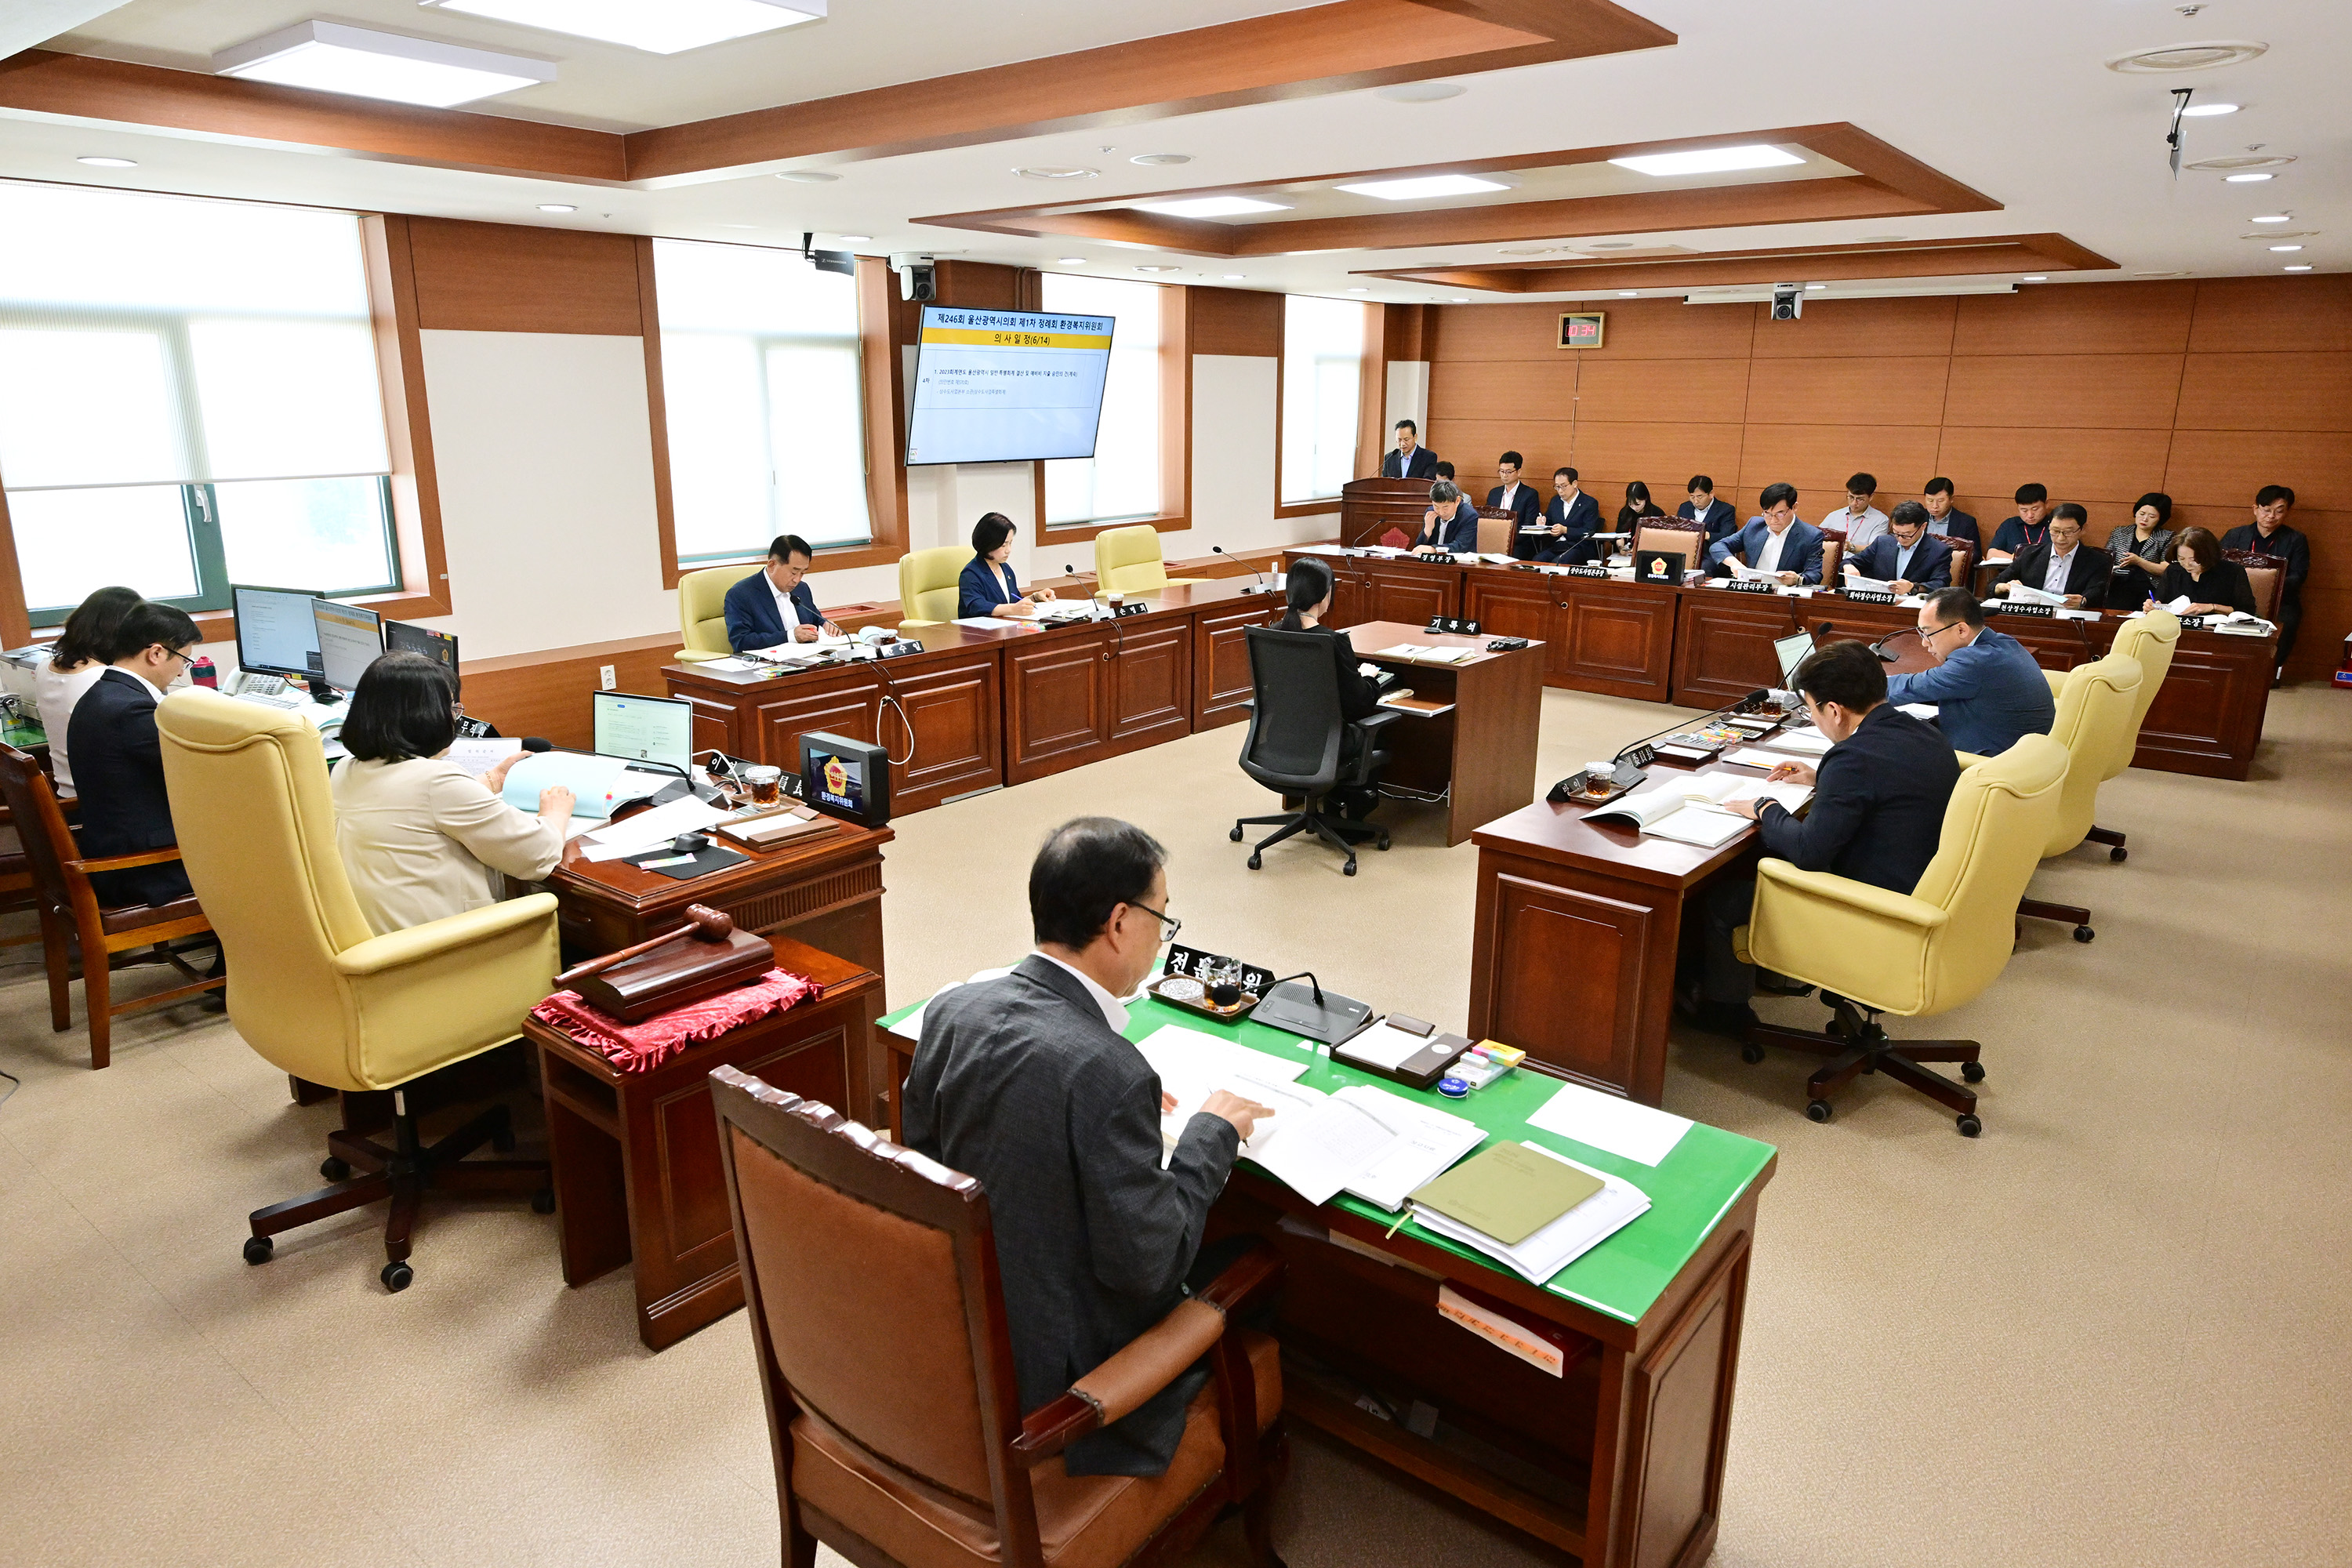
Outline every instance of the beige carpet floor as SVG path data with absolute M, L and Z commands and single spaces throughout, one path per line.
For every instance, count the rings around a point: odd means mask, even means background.
M 2036 889 L 2096 910 L 2095 943 L 2034 923 L 2000 985 L 1931 1029 L 1986 1042 L 1985 1136 L 1964 1142 L 1937 1107 L 1868 1079 L 1822 1127 L 1799 1114 L 1806 1063 L 1783 1056 L 1748 1068 L 1724 1042 L 1676 1038 L 1667 1107 L 1777 1144 L 1780 1171 L 1764 1197 L 1720 1542 L 1722 1568 L 1842 1568 L 1843 1564 L 2325 1564 L 2352 1561 L 2342 1489 L 2352 1463 L 2352 1031 L 2347 868 L 2352 866 L 2352 696 L 2311 687 L 2275 694 L 2256 780 L 2243 784 L 2134 772 L 2106 786 L 2099 818 L 2131 833 L 2127 865 L 2088 848 L 2042 870 Z M 778 1556 L 768 1445 L 740 1315 L 655 1357 L 636 1344 L 626 1275 L 566 1290 L 550 1223 L 514 1205 L 428 1210 L 407 1294 L 383 1293 L 375 1213 L 311 1228 L 257 1270 L 237 1257 L 245 1211 L 313 1185 L 330 1108 L 299 1110 L 228 1022 L 184 1009 L 122 1023 L 110 1070 L 89 1072 L 81 1033 L 51 1034 L 37 971 L 0 958 L 0 1067 L 25 1082 L 0 1108 L 0 1563 L 35 1564 L 768 1564 Z M 1304 968 L 1383 1005 L 1459 1024 L 1466 1007 L 1474 847 L 1442 847 L 1428 811 L 1393 808 L 1397 845 L 1349 880 L 1323 849 L 1285 845 L 1254 875 L 1224 829 L 1271 801 L 1234 769 L 1237 727 L 906 819 L 889 856 L 886 908 L 894 1004 L 1026 950 L 1025 867 L 1042 833 L 1073 814 L 1110 811 L 1141 823 L 1172 848 L 1173 910 L 1200 945 Z M 1277 1539 L 1294 1568 L 1563 1560 L 1335 1446 L 1303 1435 Z M 1655 707 L 1551 691 L 1545 696 L 1541 781 L 1663 721 Z M 1241 1561 L 1230 1525 L 1197 1554 L 1202 1564 Z M 1817 1004 L 1764 999 L 1767 1015 L 1814 1023 Z

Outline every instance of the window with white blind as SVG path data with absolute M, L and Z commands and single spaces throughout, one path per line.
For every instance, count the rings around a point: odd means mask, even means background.
M 818 271 L 794 251 L 751 247 L 656 239 L 654 250 L 676 551 L 681 564 L 759 555 L 778 533 L 797 533 L 817 549 L 867 543 L 873 535 L 868 502 L 857 295 L 853 277 Z
M 1048 525 L 1087 524 L 1155 518 L 1162 514 L 1160 353 L 1161 285 L 1050 273 L 1044 275 L 1042 302 L 1045 310 L 1112 316 L 1116 322 L 1094 457 L 1045 461 L 1045 518 Z
M 400 588 L 384 416 L 359 218 L 348 214 L 64 186 L 0 183 L 0 471 L 26 603 L 34 626 L 56 625 L 92 589 L 118 582 L 190 610 L 225 608 L 233 580 L 349 596 Z
M 1304 296 L 1286 296 L 1285 303 L 1280 501 L 1287 505 L 1336 497 L 1353 476 L 1366 310 L 1361 303 Z

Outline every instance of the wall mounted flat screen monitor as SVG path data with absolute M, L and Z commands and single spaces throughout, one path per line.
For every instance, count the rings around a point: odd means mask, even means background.
M 593 751 L 603 755 L 659 764 L 687 775 L 692 747 L 692 704 L 688 700 L 616 692 L 592 692 Z
M 909 466 L 1091 458 L 1095 449 L 1115 324 L 1112 317 L 924 306 L 906 460 Z
M 1773 646 L 1781 673 L 1781 689 L 1791 689 L 1790 684 L 1798 667 L 1816 648 L 1811 634 L 1798 633 L 1775 640 Z
M 355 689 L 364 672 L 383 652 L 383 619 L 379 613 L 323 599 L 313 599 L 312 609 L 318 648 L 317 669 L 329 688 L 347 693 Z
M 385 652 L 415 652 L 423 654 L 442 664 L 449 672 L 454 689 L 459 686 L 458 659 L 458 641 L 457 636 L 409 624 L 386 621 L 383 625 Z
M 309 591 L 233 584 L 231 589 L 238 665 L 242 670 L 272 675 L 307 677 L 319 648 L 311 606 L 315 595 Z

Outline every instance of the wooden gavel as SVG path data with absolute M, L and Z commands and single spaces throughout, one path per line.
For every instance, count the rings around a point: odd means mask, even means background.
M 577 980 L 597 973 L 624 962 L 688 936 L 712 944 L 727 942 L 735 929 L 730 915 L 701 904 L 688 905 L 684 912 L 687 923 L 677 930 L 614 952 L 595 957 L 559 974 L 554 981 L 559 987 L 570 988 Z

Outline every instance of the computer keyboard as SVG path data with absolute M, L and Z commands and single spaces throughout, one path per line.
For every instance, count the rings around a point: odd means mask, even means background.
M 285 710 L 293 710 L 302 706 L 310 699 L 283 695 L 270 695 L 238 693 L 240 700 L 255 702 Z

